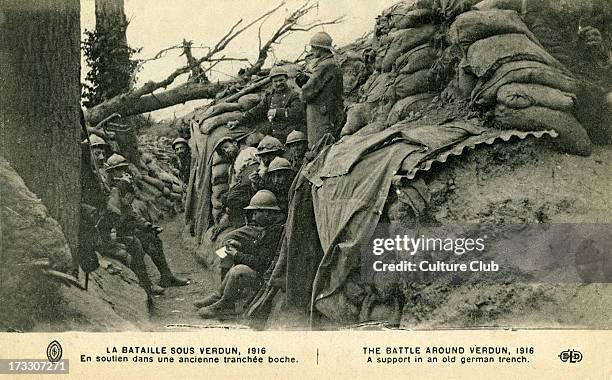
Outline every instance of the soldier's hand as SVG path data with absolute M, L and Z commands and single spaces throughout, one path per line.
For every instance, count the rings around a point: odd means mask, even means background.
M 233 129 L 239 126 L 240 122 L 237 120 L 233 121 L 231 121 L 227 123 L 228 130 L 229 129 Z
M 591 26 L 587 26 L 579 29 L 578 34 L 579 38 L 580 38 L 584 41 L 586 45 L 591 46 L 599 46 L 603 43 L 603 38 L 599 30 Z
M 309 78 L 309 76 L 304 72 L 300 72 L 302 71 L 298 72 L 295 78 L 295 81 L 296 83 L 300 88 L 308 82 Z

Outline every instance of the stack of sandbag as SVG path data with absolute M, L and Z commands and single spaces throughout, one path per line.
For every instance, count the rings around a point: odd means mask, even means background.
M 175 176 L 179 176 L 179 171 L 176 165 L 176 155 L 172 147 L 172 140 L 164 136 L 158 137 L 151 135 L 144 135 L 139 137 L 139 151 L 141 155 L 146 154 L 150 154 L 165 171 Z
M 240 103 L 224 103 L 226 102 L 212 105 L 206 108 L 204 112 L 198 114 L 194 119 L 199 126 L 201 133 L 208 134 L 215 128 L 225 125 L 229 122 L 238 121 L 242 118 L 242 113 Z
M 384 70 L 390 69 L 395 78 L 393 84 L 395 94 L 394 105 L 387 110 L 386 126 L 392 125 L 406 118 L 412 113 L 416 112 L 430 104 L 432 100 L 437 94 L 430 77 L 430 71 L 436 60 L 436 51 L 431 45 L 432 38 L 438 30 L 438 26 L 433 24 L 432 1 L 418 1 L 403 9 L 403 14 L 398 14 L 397 9 L 390 21 L 391 31 L 390 35 L 394 35 L 393 39 L 381 65 Z
M 213 153 L 211 164 L 211 168 L 212 172 L 211 177 L 211 199 L 213 220 L 216 225 L 223 214 L 223 198 L 229 188 L 229 171 L 230 163 L 217 153 Z
M 523 22 L 517 12 L 510 10 L 491 9 L 470 11 L 459 15 L 449 29 L 448 36 L 452 43 L 461 47 L 464 55 L 459 72 L 467 78 L 463 85 L 466 92 L 470 92 L 471 101 L 487 110 L 492 109 L 495 121 L 499 126 L 522 130 L 556 130 L 559 134 L 559 148 L 565 151 L 580 154 L 590 154 L 590 141 L 584 129 L 574 116 L 576 96 L 579 85 L 566 68 L 545 50 Z
M 340 134 L 345 135 L 352 134 L 359 131 L 375 132 L 406 118 L 410 114 L 427 106 L 436 95 L 430 79 L 429 71 L 436 59 L 435 50 L 429 45 L 438 28 L 432 22 L 432 1 L 427 0 L 401 2 L 386 10 L 378 17 L 373 44 L 376 54 L 375 71 L 361 88 L 359 103 L 350 106 L 347 111 L 347 121 Z
M 163 169 L 151 153 L 144 153 L 139 163 L 135 164 L 130 164 L 130 169 L 133 175 L 136 187 L 135 192 L 136 198 L 143 204 L 138 204 L 142 209 L 146 209 L 152 221 L 158 221 L 162 219 L 166 216 L 171 216 L 182 210 L 183 190 L 184 185 L 178 177 L 172 173 Z

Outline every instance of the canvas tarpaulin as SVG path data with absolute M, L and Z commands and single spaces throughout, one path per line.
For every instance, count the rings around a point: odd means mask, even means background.
M 187 224 L 191 226 L 199 242 L 202 236 L 207 229 L 212 226 L 212 206 L 211 202 L 212 192 L 211 179 L 212 181 L 212 171 L 210 162 L 214 146 L 221 137 L 228 135 L 237 138 L 243 137 L 251 132 L 246 127 L 229 130 L 226 126 L 221 126 L 212 130 L 209 134 L 204 134 L 199 131 L 198 124 L 193 121 L 191 130 L 192 134 L 190 145 L 192 148 L 192 157 L 196 157 L 192 162 L 192 170 L 185 203 L 185 215 Z
M 486 129 L 476 126 L 472 128 L 462 126 L 456 127 L 452 124 L 414 127 L 403 123 L 380 132 L 365 136 L 347 136 L 323 152 L 302 172 L 312 184 L 312 204 L 323 255 L 318 267 L 312 289 L 312 298 L 315 309 L 317 302 L 343 289 L 344 283 L 353 270 L 360 266 L 361 244 L 371 237 L 378 222 L 388 195 L 393 178 L 407 158 L 413 155 L 422 159 L 430 149 L 434 151 L 441 147 L 449 147 Z M 416 166 L 421 160 L 413 160 L 412 166 Z

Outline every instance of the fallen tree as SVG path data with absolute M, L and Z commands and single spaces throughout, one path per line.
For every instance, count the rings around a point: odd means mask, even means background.
M 323 25 L 337 24 L 343 21 L 343 17 L 327 21 L 315 21 L 305 24 L 300 21 L 314 9 L 318 8 L 318 3 L 307 1 L 286 17 L 281 25 L 266 42 L 262 44 L 261 33 L 261 27 L 270 16 L 286 4 L 284 0 L 276 6 L 241 28 L 242 20 L 237 21 L 221 39 L 212 47 L 207 47 L 209 52 L 195 61 L 190 51 L 188 58 L 188 64 L 176 70 L 166 78 L 158 82 L 152 81 L 145 83 L 142 87 L 131 90 L 107 100 L 100 104 L 85 111 L 86 121 L 91 125 L 95 125 L 115 113 L 125 116 L 135 115 L 160 109 L 198 99 L 214 99 L 231 87 L 244 84 L 254 75 L 258 74 L 267 59 L 273 45 L 280 43 L 284 37 L 293 32 L 308 31 Z M 221 62 L 228 61 L 248 61 L 244 58 L 233 58 L 221 54 L 227 45 L 239 35 L 259 22 L 259 51 L 257 60 L 248 68 L 241 71 L 236 79 L 215 82 L 197 81 L 198 77 L 203 77 L 214 67 Z M 208 64 L 208 68 L 199 70 L 196 77 L 192 77 L 189 81 L 174 88 L 166 89 L 181 75 L 193 72 L 204 64 Z M 185 51 L 185 42 L 178 45 L 162 50 L 153 58 L 142 62 L 160 58 L 168 51 L 174 49 L 180 49 Z M 154 92 L 163 88 L 162 92 Z M 189 44 L 190 50 L 193 45 Z

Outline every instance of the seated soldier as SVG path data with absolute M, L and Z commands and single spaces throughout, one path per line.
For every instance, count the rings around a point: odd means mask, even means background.
M 111 184 L 120 178 L 130 182 L 132 181 L 132 176 L 131 172 L 129 168 L 129 163 L 126 158 L 119 154 L 114 153 L 106 160 L 106 164 L 104 166 L 101 170 L 101 173 L 107 183 Z
M 229 176 L 230 180 L 230 187 L 223 199 L 226 214 L 221 219 L 213 232 L 212 239 L 214 240 L 219 233 L 229 226 L 239 227 L 245 224 L 245 217 L 244 208 L 248 205 L 250 200 L 254 194 L 253 186 L 250 179 L 250 175 L 258 170 L 259 162 L 256 157 L 257 149 L 253 147 L 247 147 L 240 150 L 238 141 L 229 137 L 224 137 L 217 142 L 214 148 L 215 151 L 231 163 Z
M 257 147 L 257 157 L 260 163 L 258 170 L 250 175 L 250 179 L 254 189 L 257 190 L 263 188 L 263 178 L 268 169 L 268 167 L 274 158 L 284 155 L 285 149 L 284 145 L 277 139 L 271 136 L 265 136 L 260 142 Z
M 288 201 L 289 191 L 295 176 L 295 173 L 291 166 L 290 162 L 284 158 L 280 157 L 276 157 L 270 164 L 268 170 L 264 176 L 264 188 L 273 192 L 278 202 L 281 211 L 286 215 L 288 207 Z
M 286 145 L 287 151 L 287 157 L 294 171 L 298 171 L 301 167 L 303 163 L 304 157 L 308 149 L 308 142 L 306 134 L 300 131 L 294 130 L 287 137 Z
M 107 207 L 97 225 L 104 247 L 103 252 L 109 256 L 120 260 L 130 267 L 138 277 L 141 285 L 148 294 L 163 294 L 163 287 L 182 286 L 189 284 L 187 280 L 176 277 L 171 271 L 164 255 L 162 243 L 158 236 L 162 229 L 139 217 L 131 206 L 134 198 L 134 190 L 130 181 L 120 178 L 113 182 L 113 187 L 107 203 Z M 161 274 L 159 286 L 153 285 L 147 272 L 144 261 L 144 254 L 148 254 Z
M 194 305 L 199 308 L 198 313 L 202 318 L 209 318 L 236 313 L 235 302 L 240 301 L 246 301 L 256 292 L 263 282 L 263 275 L 275 257 L 280 241 L 283 225 L 277 223 L 277 215 L 280 209 L 273 193 L 267 190 L 260 190 L 253 196 L 249 205 L 244 209 L 251 213 L 248 224 L 230 233 L 225 239 L 225 250 L 227 257 L 233 264 L 225 276 L 219 290 L 200 301 L 195 302 Z

